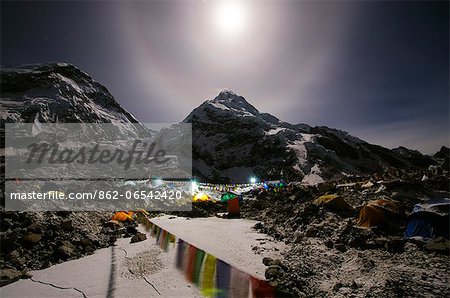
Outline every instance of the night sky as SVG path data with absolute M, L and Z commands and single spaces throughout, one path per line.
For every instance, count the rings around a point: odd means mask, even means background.
M 219 0 L 195 1 L 166 1 L 1 2 L 1 65 L 50 62 L 71 62 L 107 87 L 119 102 L 142 122 L 179 122 L 204 100 L 214 98 L 221 89 L 227 88 L 243 96 L 261 111 L 268 112 L 288 122 L 328 126 L 345 130 L 367 141 L 391 148 L 401 145 L 433 154 L 443 145 L 449 146 L 449 2 L 314 1 L 236 0 L 231 7 Z

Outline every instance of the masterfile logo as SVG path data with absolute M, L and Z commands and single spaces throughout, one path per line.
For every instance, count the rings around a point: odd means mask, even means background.
M 5 162 L 6 168 L 5 175 L 7 179 L 41 179 L 45 178 L 58 179 L 115 179 L 143 179 L 151 177 L 186 179 L 191 178 L 192 154 L 192 133 L 190 124 L 172 124 L 161 128 L 161 124 L 154 125 L 158 130 L 152 128 L 152 124 L 124 123 L 91 124 L 81 123 L 74 123 L 40 124 L 38 130 L 35 123 L 7 124 L 5 134 Z

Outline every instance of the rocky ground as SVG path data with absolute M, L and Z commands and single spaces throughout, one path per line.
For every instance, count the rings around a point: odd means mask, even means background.
M 331 185 L 323 185 L 316 187 L 294 186 L 280 192 L 258 192 L 246 197 L 241 210 L 241 217 L 262 221 L 253 228 L 287 244 L 289 248 L 284 254 L 284 260 L 265 259 L 266 271 L 266 278 L 279 288 L 284 296 L 311 297 L 448 297 L 450 293 L 450 273 L 449 240 L 438 238 L 428 244 L 417 240 L 404 240 L 403 236 L 407 222 L 407 215 L 415 204 L 422 202 L 428 198 L 438 198 L 449 197 L 450 189 L 449 177 L 439 176 L 422 182 L 420 178 L 377 183 L 367 189 L 357 186 L 337 188 Z M 382 229 L 365 229 L 355 226 L 360 209 L 370 201 L 381 198 L 387 198 L 397 201 L 401 213 Z M 342 197 L 356 209 L 353 211 L 335 211 L 313 204 L 314 199 L 328 193 L 335 193 Z M 182 216 L 199 217 L 213 216 L 226 210 L 226 203 L 199 202 L 193 204 L 193 211 Z M 259 251 L 259 247 L 254 247 L 255 254 Z
M 134 237 L 136 242 L 138 237 L 135 223 L 117 224 L 109 223 L 112 212 L 10 212 L 0 211 L 1 224 L 0 237 L 1 241 L 0 256 L 0 286 L 13 282 L 19 279 L 28 277 L 27 271 L 46 268 L 58 263 L 77 258 L 93 253 L 96 249 L 107 247 L 113 244 L 118 237 Z
M 257 224 L 255 228 L 289 244 L 290 249 L 284 254 L 284 260 L 264 260 L 267 266 L 266 277 L 288 293 L 301 297 L 446 297 L 450 295 L 449 279 L 450 266 L 449 241 L 442 238 L 436 239 L 430 244 L 402 239 L 406 223 L 406 212 L 393 220 L 390 226 L 382 230 L 361 229 L 355 226 L 359 209 L 370 200 L 382 197 L 395 198 L 404 211 L 410 211 L 413 205 L 420 202 L 422 198 L 448 195 L 448 189 L 442 189 L 442 179 L 434 181 L 420 182 L 398 182 L 386 183 L 381 189 L 377 186 L 366 190 L 353 188 L 345 190 L 328 189 L 332 192 L 336 192 L 356 208 L 355 212 L 338 212 L 314 205 L 312 200 L 322 193 L 316 189 L 300 187 L 281 193 L 260 193 L 243 206 L 242 216 L 249 218 L 261 220 L 263 224 Z
M 317 187 L 292 185 L 280 192 L 256 192 L 246 195 L 241 211 L 241 217 L 262 221 L 253 228 L 287 244 L 288 248 L 282 260 L 263 259 L 267 267 L 266 278 L 279 288 L 284 296 L 315 297 L 412 297 L 448 297 L 450 293 L 449 283 L 450 261 L 448 240 L 439 238 L 428 244 L 415 240 L 404 240 L 403 235 L 408 214 L 414 205 L 428 198 L 449 197 L 450 186 L 448 177 L 441 176 L 423 181 L 419 179 L 405 181 L 399 180 L 379 183 L 367 188 L 356 186 L 336 188 L 336 185 L 321 185 Z M 134 224 L 119 225 L 110 223 L 111 212 L 44 212 L 34 213 L 1 211 L 1 286 L 26 276 L 28 270 L 45 268 L 58 263 L 93 253 L 96 249 L 109 246 L 119 237 L 132 237 L 130 243 L 145 239 L 145 235 L 137 232 Z M 402 212 L 384 229 L 363 229 L 355 226 L 359 211 L 368 201 L 381 198 L 389 198 L 397 201 Z M 226 211 L 226 202 L 194 202 L 192 212 L 176 212 L 176 215 L 190 217 L 210 217 Z M 313 202 L 316 197 L 327 193 L 336 193 L 354 207 L 354 211 L 337 211 L 317 206 Z M 253 250 L 258 253 L 262 247 L 254 246 Z

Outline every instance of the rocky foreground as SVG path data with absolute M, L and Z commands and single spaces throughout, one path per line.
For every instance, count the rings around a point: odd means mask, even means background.
M 98 249 L 112 245 L 118 237 L 130 237 L 136 234 L 135 223 L 129 223 L 117 225 L 109 222 L 112 212 L 10 212 L 0 211 L 1 226 L 0 237 L 0 287 L 23 278 L 29 278 L 28 271 L 43 269 L 62 262 L 75 259 L 92 254 Z
M 289 192 L 269 195 L 262 194 L 244 208 L 244 217 L 262 220 L 263 224 L 254 227 L 288 244 L 290 248 L 285 254 L 285 259 L 279 264 L 271 260 L 265 260 L 268 266 L 266 277 L 295 296 L 306 297 L 330 296 L 337 297 L 446 297 L 450 296 L 449 275 L 450 270 L 449 241 L 439 238 L 428 244 L 419 241 L 402 239 L 406 224 L 406 216 L 395 218 L 386 229 L 362 229 L 355 226 L 360 207 L 372 199 L 383 197 L 395 198 L 405 212 L 400 215 L 405 215 L 415 203 L 419 203 L 421 198 L 443 195 L 442 190 L 436 191 L 436 183 L 431 181 L 424 183 L 411 183 L 401 182 L 387 183 L 385 191 L 377 192 L 375 188 L 364 192 L 352 189 L 337 192 L 356 208 L 355 212 L 336 212 L 313 204 L 311 199 L 316 195 L 311 189 L 297 188 Z
M 375 184 L 371 187 L 361 188 L 359 184 L 342 187 L 334 185 L 309 186 L 291 185 L 280 191 L 256 191 L 246 194 L 240 217 L 261 221 L 254 228 L 288 245 L 282 260 L 265 258 L 263 262 L 267 267 L 265 274 L 266 278 L 288 295 L 303 297 L 409 297 L 446 297 L 450 296 L 450 273 L 449 240 L 439 237 L 428 243 L 416 240 L 403 238 L 408 214 L 414 205 L 428 198 L 438 198 L 449 197 L 449 178 L 443 175 L 422 181 L 418 179 L 406 181 L 397 180 Z M 91 254 L 96 250 L 113 244 L 118 237 L 130 237 L 136 234 L 135 223 L 123 226 L 111 225 L 109 212 L 53 212 L 34 213 L 2 212 L 1 223 L 1 285 L 28 277 L 26 271 L 45 268 L 52 265 Z M 381 198 L 388 198 L 396 201 L 402 211 L 383 228 L 365 229 L 356 226 L 359 211 L 367 202 Z M 188 217 L 208 217 L 226 211 L 226 203 L 208 201 L 194 203 L 192 212 L 176 212 L 177 215 Z M 354 207 L 355 211 L 339 211 L 316 205 L 313 200 L 326 193 L 336 193 Z M 256 254 L 264 252 L 264 242 L 252 247 Z
M 426 198 L 448 197 L 450 184 L 448 178 L 442 176 L 426 181 L 417 180 L 408 182 L 399 180 L 383 183 L 367 189 L 352 187 L 336 188 L 332 186 L 319 190 L 315 187 L 295 186 L 280 192 L 260 192 L 245 200 L 241 210 L 241 217 L 262 221 L 253 228 L 287 244 L 288 249 L 284 254 L 284 260 L 263 259 L 267 268 L 265 277 L 287 294 L 299 297 L 448 297 L 450 293 L 450 259 L 449 255 L 450 241 L 439 237 L 428 243 L 411 239 L 406 241 L 403 237 L 407 221 L 407 215 L 415 204 L 420 203 Z M 387 227 L 372 229 L 364 229 L 356 226 L 359 211 L 367 202 L 380 198 L 391 198 L 399 204 L 401 211 L 398 217 L 392 219 Z M 355 211 L 337 211 L 314 205 L 314 199 L 326 193 L 336 193 L 355 207 Z M 206 217 L 225 209 L 223 205 L 210 202 L 195 203 L 191 217 Z M 265 248 L 256 245 L 253 249 L 258 254 Z

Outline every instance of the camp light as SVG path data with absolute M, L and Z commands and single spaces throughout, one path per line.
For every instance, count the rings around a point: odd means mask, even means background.
M 198 183 L 196 181 L 192 181 L 191 184 L 191 192 L 193 192 L 193 193 L 198 191 L 199 187 L 198 189 Z
M 163 180 L 161 178 L 158 178 L 154 179 L 154 182 L 155 186 L 161 186 L 163 184 Z
M 250 179 L 250 183 L 253 184 L 255 184 L 257 180 L 255 177 L 251 177 Z

